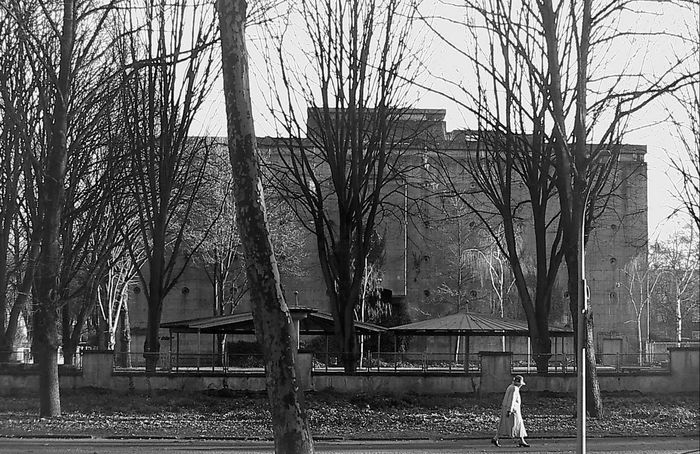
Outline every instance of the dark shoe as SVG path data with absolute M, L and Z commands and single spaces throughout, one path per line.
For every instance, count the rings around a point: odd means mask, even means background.
M 497 447 L 500 447 L 499 441 L 497 439 L 493 438 L 492 437 L 491 442 L 492 444 Z
M 531 446 L 527 443 L 523 441 L 522 441 L 518 443 L 518 447 L 529 447 Z

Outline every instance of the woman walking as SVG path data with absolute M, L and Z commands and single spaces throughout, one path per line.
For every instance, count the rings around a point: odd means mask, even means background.
M 513 380 L 513 383 L 507 387 L 502 403 L 500 418 L 497 434 L 492 438 L 491 443 L 498 447 L 500 446 L 499 437 L 509 437 L 518 439 L 517 446 L 522 447 L 530 447 L 524 438 L 528 436 L 524 425 L 521 413 L 521 408 L 520 387 L 525 385 L 524 378 L 520 375 L 516 375 Z

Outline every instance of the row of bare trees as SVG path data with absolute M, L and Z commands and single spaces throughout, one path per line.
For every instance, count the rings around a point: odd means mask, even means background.
M 629 9 L 626 2 L 561 1 L 542 0 L 533 5 L 517 5 L 511 2 L 470 2 L 466 7 L 478 16 L 478 25 L 467 24 L 486 36 L 486 59 L 459 48 L 466 61 L 475 66 L 478 84 L 465 89 L 461 103 L 478 118 L 477 146 L 472 159 L 456 160 L 480 187 L 478 197 L 491 203 L 500 217 L 503 233 L 492 229 L 492 236 L 511 265 L 543 371 L 549 352 L 548 323 L 553 283 L 561 262 L 566 262 L 572 318 L 585 317 L 586 364 L 591 415 L 602 414 L 602 403 L 595 373 L 593 325 L 588 309 L 578 312 L 581 280 L 580 256 L 596 219 L 616 188 L 616 169 L 625 125 L 630 116 L 662 94 L 668 93 L 696 77 L 697 73 L 646 81 L 642 73 L 631 91 L 622 81 L 627 74 L 596 74 L 597 65 L 606 58 L 606 44 L 627 34 L 613 26 Z M 392 143 L 408 144 L 395 138 L 391 124 L 395 81 L 413 79 L 400 72 L 402 59 L 392 60 L 392 49 L 400 57 L 408 36 L 400 31 L 390 35 L 395 3 L 381 4 L 387 18 L 380 22 L 371 9 L 376 3 L 302 2 L 303 17 L 312 51 L 308 57 L 316 71 L 310 77 L 308 71 L 291 72 L 281 46 L 274 47 L 281 60 L 283 90 L 272 95 L 283 118 L 279 119 L 290 139 L 281 156 L 276 187 L 287 195 L 299 218 L 316 237 L 318 252 L 347 372 L 354 370 L 355 346 L 351 312 L 358 303 L 369 236 L 389 198 L 377 204 L 377 193 L 391 193 L 390 180 L 407 183 L 406 173 L 397 172 L 400 149 L 387 156 L 385 148 Z M 530 207 L 536 254 L 536 284 L 532 290 L 525 280 L 517 246 L 515 222 L 523 217 L 519 211 Z M 483 212 L 444 171 L 441 182 L 477 214 Z M 232 96 L 229 100 L 229 134 L 240 130 L 240 112 L 235 112 Z M 298 120 L 294 103 L 299 95 L 309 109 L 307 123 Z M 239 152 L 250 146 L 251 128 L 240 138 Z M 379 49 L 372 51 L 373 25 L 378 26 Z M 293 452 L 311 452 L 307 444 L 299 439 Z M 305 433 L 304 423 L 295 411 L 296 433 Z M 516 194 L 514 183 L 524 184 L 524 194 Z M 443 44 L 457 47 L 446 38 Z M 488 228 L 491 219 L 481 219 Z
M 193 138 L 192 123 L 217 74 L 216 29 L 213 5 L 195 2 L 170 3 L 148 0 L 141 2 L 67 0 L 59 5 L 45 2 L 5 2 L 0 9 L 0 44 L 3 60 L 0 69 L 0 128 L 2 167 L 2 255 L 0 259 L 0 298 L 1 354 L 5 363 L 14 351 L 23 324 L 28 326 L 33 355 L 41 373 L 41 415 L 60 415 L 58 380 L 58 348 L 62 348 L 64 363 L 72 363 L 79 343 L 94 334 L 110 349 L 118 342 L 118 328 L 128 338 L 127 287 L 140 280 L 149 306 L 146 349 L 148 370 L 155 370 L 159 348 L 158 332 L 164 299 L 212 232 L 219 232 L 218 224 L 231 221 L 224 216 L 231 178 L 227 159 L 221 167 L 222 147 L 211 139 Z M 234 232 L 220 234 L 222 255 L 234 256 L 241 245 Z M 228 267 L 245 268 L 245 259 L 232 264 L 224 258 L 200 254 L 197 259 L 209 266 L 213 260 Z M 217 286 L 246 288 L 246 279 L 224 276 Z M 221 195 L 210 200 L 203 192 L 203 188 Z M 298 247 L 298 242 L 287 247 L 291 251 Z
M 109 105 L 110 95 L 107 85 L 113 66 L 105 65 L 102 57 L 108 48 L 108 41 L 102 39 L 101 32 L 108 22 L 114 3 L 66 1 L 60 4 L 9 1 L 0 10 L 3 25 L 2 44 L 6 60 L 2 66 L 3 162 L 12 182 L 7 188 L 3 212 L 8 254 L 2 260 L 12 262 L 12 271 L 3 275 L 3 317 L 9 313 L 2 349 L 6 355 L 11 351 L 17 334 L 18 314 L 27 312 L 31 321 L 32 352 L 40 368 L 40 414 L 45 415 L 61 414 L 58 387 L 58 349 L 61 342 L 69 359 L 73 353 L 89 310 L 88 302 L 97 292 L 99 275 L 105 269 L 109 243 L 117 234 L 108 214 L 109 203 L 104 194 L 111 192 L 110 168 L 101 161 L 106 157 L 97 151 L 104 137 L 98 132 L 105 126 L 103 114 Z
M 456 196 L 482 220 L 511 266 L 518 294 L 527 318 L 539 371 L 546 371 L 551 345 L 548 331 L 553 289 L 561 263 L 566 263 L 571 314 L 575 327 L 579 316 L 578 305 L 581 272 L 579 258 L 597 220 L 609 206 L 622 180 L 629 172 L 617 169 L 622 143 L 630 117 L 659 97 L 691 84 L 698 77 L 697 70 L 682 72 L 677 62 L 659 75 L 644 72 L 636 73 L 629 67 L 609 69 L 604 62 L 611 57 L 611 44 L 637 33 L 617 26 L 629 12 L 627 2 L 558 1 L 542 0 L 533 4 L 495 0 L 467 2 L 468 32 L 474 49 L 456 46 L 433 25 L 444 45 L 453 47 L 473 69 L 476 84 L 456 86 L 449 96 L 477 118 L 477 129 L 469 138 L 477 144 L 467 157 L 438 156 L 437 178 L 447 189 L 446 196 Z M 590 415 L 600 415 L 602 407 L 595 371 L 595 349 L 592 320 L 586 310 L 586 357 Z M 517 239 L 519 226 L 524 225 L 532 242 L 535 264 L 535 285 L 529 285 Z M 477 191 L 466 190 L 453 175 L 455 166 L 476 183 Z M 489 227 L 494 225 L 483 205 L 496 212 L 501 232 Z
M 640 255 L 633 258 L 620 272 L 617 284 L 623 291 L 623 298 L 632 306 L 634 319 L 629 321 L 634 323 L 637 335 L 637 349 L 641 362 L 645 352 L 650 355 L 650 343 L 655 340 L 665 340 L 672 339 L 679 345 L 688 338 L 693 329 L 693 324 L 700 313 L 700 259 L 698 234 L 691 221 L 683 230 L 675 232 L 666 240 L 654 242 L 650 246 L 648 255 Z
M 41 415 L 60 415 L 57 361 L 59 342 L 70 357 L 96 300 L 111 332 L 124 309 L 124 288 L 133 277 L 141 280 L 148 303 L 147 370 L 155 370 L 159 352 L 158 332 L 164 299 L 221 221 L 237 220 L 239 242 L 230 228 L 221 234 L 228 249 L 214 249 L 216 262 L 230 267 L 232 244 L 242 247 L 258 338 L 264 349 L 277 452 L 313 452 L 313 448 L 296 390 L 290 323 L 268 230 L 252 117 L 245 45 L 246 4 L 240 0 L 218 1 L 231 176 L 218 178 L 207 170 L 218 151 L 209 139 L 193 139 L 192 124 L 218 73 L 216 20 L 211 5 L 194 2 L 79 0 L 21 2 L 11 0 L 0 7 L 1 91 L 3 177 L 0 249 L 9 253 L 0 260 L 2 351 L 10 351 L 23 312 L 31 318 L 33 352 L 41 371 Z M 572 318 L 577 320 L 578 257 L 608 194 L 614 191 L 619 144 L 628 118 L 654 99 L 698 77 L 695 70 L 676 78 L 658 77 L 648 82 L 642 73 L 630 90 L 624 70 L 611 74 L 596 74 L 608 43 L 626 35 L 614 25 L 629 9 L 626 1 L 595 3 L 589 0 L 540 0 L 531 5 L 492 0 L 467 3 L 476 53 L 445 39 L 444 44 L 458 49 L 477 80 L 456 99 L 477 117 L 475 159 L 456 160 L 479 186 L 478 200 L 491 202 L 502 229 L 492 229 L 493 239 L 510 264 L 542 371 L 549 354 L 548 327 L 553 281 L 562 260 L 567 266 Z M 378 224 L 405 209 L 405 193 L 416 164 L 407 153 L 434 144 L 434 132 L 409 118 L 407 91 L 416 80 L 413 45 L 418 5 L 392 0 L 364 1 L 301 1 L 298 12 L 308 51 L 293 64 L 281 33 L 271 48 L 279 63 L 272 107 L 288 139 L 281 141 L 279 160 L 269 165 L 275 188 L 286 198 L 298 220 L 313 234 L 346 371 L 354 371 L 358 348 L 353 325 Z M 536 286 L 527 285 L 516 240 L 516 222 L 529 208 L 536 253 Z M 594 416 L 603 410 L 595 375 L 593 324 L 588 317 L 586 348 Z M 210 179 L 218 180 L 225 195 L 230 182 L 236 209 L 225 206 L 226 195 L 201 203 Z M 441 182 L 467 206 L 481 213 L 475 201 L 443 172 Z M 210 274 L 223 299 L 224 268 Z M 526 186 L 522 194 L 512 189 L 518 181 Z

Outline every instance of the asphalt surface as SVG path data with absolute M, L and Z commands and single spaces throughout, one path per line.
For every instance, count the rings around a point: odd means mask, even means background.
M 199 453 L 216 454 L 231 453 L 266 454 L 274 452 L 272 442 L 230 440 L 152 439 L 96 439 L 91 438 L 75 439 L 0 438 L 0 453 L 47 453 L 86 454 L 99 453 L 118 454 L 127 453 L 150 454 L 173 453 Z M 575 439 L 569 438 L 530 439 L 531 448 L 517 448 L 508 440 L 502 440 L 502 445 L 499 449 L 491 445 L 489 439 L 435 440 L 328 441 L 316 441 L 315 448 L 318 453 L 393 454 L 401 453 L 412 454 L 434 453 L 445 454 L 494 453 L 498 452 L 513 453 L 517 452 L 538 453 L 575 453 Z M 670 438 L 656 437 L 641 437 L 639 438 L 596 438 L 587 440 L 587 453 L 611 453 L 683 454 L 700 453 L 700 439 L 696 437 Z

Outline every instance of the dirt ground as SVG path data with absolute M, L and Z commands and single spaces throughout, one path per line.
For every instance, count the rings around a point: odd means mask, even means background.
M 38 418 L 38 397 L 27 395 L 0 397 L 0 436 L 80 436 L 173 437 L 271 439 L 270 417 L 266 395 L 217 390 L 199 393 L 160 392 L 151 396 L 106 392 L 99 390 L 78 390 L 61 395 L 63 416 L 55 418 Z M 489 436 L 496 427 L 501 396 L 419 396 L 351 395 L 328 393 L 309 393 L 306 397 L 306 411 L 315 438 L 326 439 L 455 438 Z M 587 425 L 589 436 L 692 436 L 698 434 L 700 416 L 699 395 L 665 395 L 617 394 L 604 396 L 605 417 L 596 419 L 589 418 Z M 530 437 L 574 436 L 576 429 L 574 396 L 529 393 L 523 392 L 523 415 Z

